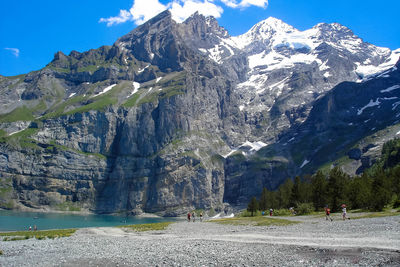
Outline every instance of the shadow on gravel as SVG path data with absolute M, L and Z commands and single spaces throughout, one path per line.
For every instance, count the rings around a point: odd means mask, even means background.
M 356 248 L 334 248 L 336 249 L 303 247 L 299 249 L 298 253 L 303 255 L 307 259 L 311 262 L 315 261 L 317 259 L 318 261 L 326 263 L 328 265 L 338 263 L 363 264 L 367 263 L 376 262 L 376 265 L 383 266 L 400 266 L 400 250 L 387 250 L 360 248 L 354 249 Z

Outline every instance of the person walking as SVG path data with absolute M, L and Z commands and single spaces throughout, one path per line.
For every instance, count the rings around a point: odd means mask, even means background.
M 192 221 L 195 222 L 195 212 L 193 210 L 192 215 Z
M 274 209 L 270 208 L 269 213 L 270 216 L 273 216 L 273 210 Z
M 199 217 L 200 215 L 200 222 L 202 222 L 203 217 L 203 213 L 201 211 Z
M 341 205 L 342 209 L 342 216 L 343 220 L 349 219 L 351 218 L 347 218 L 347 212 L 346 205 L 344 204 Z
M 191 214 L 192 213 L 188 212 L 187 217 L 188 222 L 190 222 L 191 218 Z
M 327 206 L 326 205 L 324 209 L 325 209 L 326 220 L 328 220 L 333 221 L 333 220 L 330 216 L 330 212 L 331 212 L 329 207 Z

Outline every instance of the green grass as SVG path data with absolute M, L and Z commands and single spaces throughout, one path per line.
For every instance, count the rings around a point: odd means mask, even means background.
M 87 112 L 91 110 L 102 110 L 108 106 L 109 106 L 113 105 L 117 103 L 117 100 L 113 98 L 106 97 L 102 97 L 98 99 L 94 98 L 94 102 L 91 103 L 80 107 L 65 113 L 65 115 L 71 115 L 77 113 L 83 113 Z
M 4 197 L 9 195 L 13 190 L 12 186 L 9 185 L 8 187 L 0 187 L 0 198 L 3 198 L 4 200 Z
M 63 68 L 55 67 L 51 65 L 50 65 L 47 67 L 57 72 L 64 73 L 69 73 L 72 71 L 68 68 Z
M 65 202 L 63 203 L 57 204 L 55 207 L 55 209 L 62 211 L 81 211 L 81 208 L 75 203 L 69 202 Z
M 34 140 L 30 138 L 30 137 L 38 132 L 38 129 L 32 128 L 28 128 L 20 132 L 14 134 L 10 136 L 5 136 L 0 138 L 0 142 L 6 142 L 14 140 L 14 141 L 25 142 L 34 142 Z
M 72 115 L 78 113 L 84 113 L 92 110 L 96 110 L 100 111 L 105 109 L 106 107 L 114 105 L 118 103 L 118 94 L 130 84 L 129 82 L 123 82 L 118 84 L 113 88 L 109 91 L 105 93 L 95 97 L 85 96 L 77 96 L 67 100 L 57 105 L 51 109 L 49 113 L 41 118 L 44 119 L 59 117 L 65 115 Z M 74 106 L 78 106 L 70 111 L 65 111 L 67 107 L 73 108 Z M 96 85 L 100 87 L 101 82 Z
M 136 104 L 140 96 L 140 94 L 141 93 L 137 92 L 132 96 L 128 98 L 128 99 L 122 106 L 126 108 L 134 107 Z
M 92 73 L 96 71 L 96 70 L 100 68 L 100 65 L 99 68 L 96 66 L 98 65 L 87 65 L 89 66 L 82 67 L 77 69 L 77 72 L 90 72 Z
M 28 128 L 20 132 L 13 134 L 12 136 L 0 137 L 0 143 L 7 143 L 13 145 L 19 145 L 20 148 L 30 148 L 37 149 L 38 147 L 35 140 L 30 138 L 33 135 L 37 133 L 38 129 L 32 128 Z
M 253 217 L 239 217 L 220 219 L 210 221 L 210 222 L 214 222 L 222 224 L 237 225 L 242 225 L 261 226 L 285 226 L 300 223 L 298 222 L 282 219 L 274 218 L 259 216 L 255 216 Z
M 132 230 L 137 232 L 161 230 L 165 230 L 169 225 L 173 223 L 174 222 L 162 222 L 160 223 L 141 224 L 123 226 L 119 226 L 117 227 L 122 228 Z
M 176 95 L 185 94 L 185 86 L 186 72 L 180 72 L 175 75 L 170 79 L 166 80 L 162 80 L 158 85 L 163 89 L 160 91 L 156 91 L 149 94 L 140 99 L 137 105 L 141 105 L 145 103 L 154 103 L 158 100 L 160 99 L 169 98 Z
M 2 241 L 11 241 L 22 240 L 31 238 L 35 238 L 40 240 L 48 238 L 52 239 L 57 238 L 64 237 L 68 237 L 75 233 L 76 229 L 57 229 L 59 230 L 55 230 L 33 231 L 27 231 L 5 232 L 0 232 L 0 236 L 4 237 Z
M 50 146 L 46 148 L 50 153 L 54 147 L 60 150 L 65 151 L 70 151 L 81 154 L 87 156 L 94 156 L 102 160 L 106 160 L 108 158 L 104 155 L 99 153 L 94 153 L 86 152 L 75 149 L 60 145 L 56 144 L 55 141 L 50 141 Z
M 81 102 L 87 99 L 88 97 L 81 96 L 78 96 L 71 98 L 54 107 L 50 109 L 48 113 L 44 115 L 41 119 L 46 119 L 58 117 L 63 115 L 64 113 L 65 108 Z
M 23 106 L 15 109 L 9 113 L 0 115 L 0 123 L 12 122 L 19 121 L 30 121 L 34 119 L 32 112 L 28 107 L 24 106 Z

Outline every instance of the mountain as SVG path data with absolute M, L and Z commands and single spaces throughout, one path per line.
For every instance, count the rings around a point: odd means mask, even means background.
M 165 11 L 116 41 L 113 46 L 105 46 L 82 53 L 73 50 L 68 56 L 58 51 L 51 62 L 41 70 L 13 77 L 0 77 L 0 207 L 10 209 L 87 210 L 99 213 L 127 213 L 156 212 L 170 217 L 195 208 L 222 210 L 248 200 L 265 186 L 274 189 L 287 177 L 313 171 L 338 160 L 348 153 L 354 161 L 344 166 L 351 172 L 361 172 L 366 165 L 364 160 L 373 149 L 366 138 L 380 131 L 398 129 L 395 111 L 397 107 L 398 65 L 394 66 L 400 52 L 374 46 L 364 42 L 345 27 L 338 24 L 319 24 L 309 30 L 301 32 L 277 19 L 270 18 L 257 24 L 244 35 L 233 37 L 211 17 L 206 18 L 196 13 L 182 23 L 176 23 L 169 12 Z M 371 112 L 379 106 L 380 112 Z
M 238 84 L 236 92 L 240 95 L 239 109 L 247 116 L 248 120 L 258 124 L 268 124 L 267 131 L 258 131 L 253 127 L 248 129 L 248 134 L 261 138 L 268 143 L 276 141 L 277 136 L 282 128 L 288 128 L 295 123 L 302 123 L 306 118 L 314 100 L 341 82 L 346 81 L 360 81 L 372 74 L 380 72 L 394 66 L 400 55 L 400 50 L 392 51 L 386 48 L 381 48 L 364 42 L 347 28 L 337 23 L 329 24 L 321 23 L 306 31 L 300 31 L 276 18 L 269 18 L 252 27 L 248 32 L 240 36 L 234 37 L 221 38 L 221 42 L 213 48 L 206 51 L 208 56 L 220 64 L 229 64 L 229 58 L 235 54 L 244 54 L 248 61 L 248 70 L 246 79 Z

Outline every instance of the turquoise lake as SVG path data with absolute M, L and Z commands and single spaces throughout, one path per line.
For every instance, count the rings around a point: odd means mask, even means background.
M 102 227 L 124 225 L 151 223 L 170 221 L 175 220 L 172 218 L 154 218 L 132 217 L 105 215 L 78 215 L 74 214 L 52 213 L 19 212 L 13 211 L 0 211 L 0 231 L 17 231 L 28 230 L 30 225 L 33 228 L 35 224 L 39 230 L 73 228 L 96 227 Z

